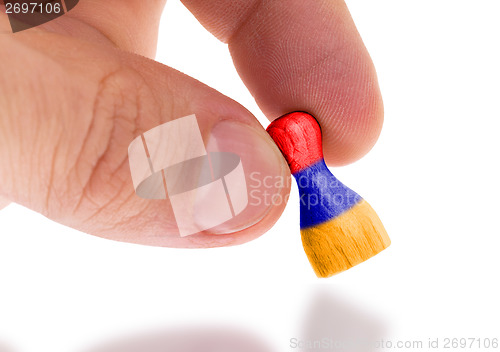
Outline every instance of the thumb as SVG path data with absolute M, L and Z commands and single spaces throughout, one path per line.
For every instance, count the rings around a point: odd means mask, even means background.
M 0 195 L 35 210 L 54 220 L 90 234 L 121 241 L 171 247 L 203 247 L 239 244 L 258 237 L 274 223 L 283 210 L 288 187 L 289 172 L 278 149 L 256 119 L 240 105 L 203 84 L 172 69 L 147 59 L 106 46 L 97 45 L 52 33 L 37 32 L 35 37 L 28 33 L 22 33 L 15 37 L 1 37 L 0 42 L 12 54 L 5 58 L 11 70 L 3 72 L 0 99 Z M 195 114 L 200 138 L 207 152 L 235 154 L 241 162 L 241 177 L 234 180 L 219 181 L 227 166 L 213 161 L 212 170 L 220 192 L 199 183 L 194 189 L 178 189 L 176 195 L 192 192 L 202 195 L 202 203 L 183 203 L 183 198 L 147 199 L 136 194 L 133 180 L 135 156 L 132 152 L 129 166 L 129 145 L 133 150 L 134 141 L 146 140 L 153 166 L 173 166 L 191 155 L 188 149 L 192 147 L 193 136 L 181 130 L 177 135 L 167 134 L 155 139 L 149 137 L 168 121 Z M 208 215 L 217 213 L 222 195 L 231 198 L 235 192 L 247 192 L 247 205 L 232 211 L 224 222 L 207 224 Z M 200 230 L 183 238 L 179 225 L 179 213 L 184 222 L 189 214 Z M 176 175 L 182 187 L 199 169 L 183 163 Z M 171 169 L 153 169 L 161 174 Z M 157 164 L 162 159 L 166 164 Z

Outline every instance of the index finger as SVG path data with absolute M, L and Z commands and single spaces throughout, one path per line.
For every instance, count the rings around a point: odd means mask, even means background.
M 314 115 L 322 125 L 325 160 L 330 164 L 340 165 L 355 161 L 368 152 L 377 140 L 383 121 L 383 106 L 374 66 L 350 15 L 346 5 L 343 0 L 317 0 L 313 1 L 293 0 L 284 1 L 274 0 L 181 0 L 208 30 L 221 40 L 227 43 L 239 74 L 262 110 L 270 120 L 292 111 L 306 111 Z

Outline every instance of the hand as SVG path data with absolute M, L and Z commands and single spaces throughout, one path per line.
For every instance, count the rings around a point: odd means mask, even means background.
M 134 193 L 128 162 L 127 147 L 135 137 L 167 121 L 196 113 L 204 139 L 210 138 L 215 128 L 219 143 L 237 149 L 244 162 L 247 175 L 255 168 L 277 177 L 289 177 L 289 171 L 277 148 L 259 123 L 244 107 L 194 79 L 149 59 L 154 57 L 159 19 L 165 0 L 117 0 L 82 0 L 69 13 L 43 25 L 20 33 L 0 35 L 2 66 L 0 82 L 0 196 L 32 209 L 58 222 L 91 234 L 115 240 L 170 247 L 206 247 L 239 244 L 256 238 L 272 226 L 283 210 L 285 203 L 255 207 L 251 220 L 243 217 L 214 234 L 210 231 L 182 238 L 177 233 L 171 207 L 167 201 L 142 199 Z M 323 129 L 325 160 L 333 166 L 356 161 L 373 146 L 380 132 L 383 119 L 383 107 L 374 68 L 344 2 L 339 0 L 302 1 L 244 0 L 185 0 L 184 4 L 210 32 L 228 45 L 238 72 L 266 116 L 271 119 L 295 110 L 307 111 L 318 119 Z M 9 27 L 7 16 L 0 16 L 0 32 L 5 33 Z M 283 197 L 290 191 L 287 186 L 276 191 Z

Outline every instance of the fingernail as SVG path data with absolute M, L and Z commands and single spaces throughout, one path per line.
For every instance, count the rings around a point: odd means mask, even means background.
M 180 237 L 185 237 L 200 233 L 215 234 L 228 234 L 243 230 L 259 222 L 274 207 L 284 206 L 286 202 L 285 194 L 290 185 L 290 174 L 288 168 L 277 147 L 264 129 L 229 120 L 220 121 L 211 128 L 206 126 L 201 130 L 194 114 L 168 122 L 146 132 L 134 140 L 129 147 L 129 158 L 133 183 L 138 195 L 147 199 L 169 199 Z M 209 131 L 208 141 L 204 144 L 201 131 Z
M 194 220 L 199 229 L 206 229 L 207 233 L 220 235 L 233 233 L 248 228 L 262 220 L 272 208 L 286 203 L 284 190 L 290 182 L 290 175 L 287 167 L 277 147 L 264 129 L 252 127 L 246 124 L 230 120 L 224 120 L 214 125 L 207 143 L 207 151 L 212 172 L 212 182 L 219 184 L 219 189 L 215 188 L 206 190 L 202 197 L 211 202 L 200 202 L 201 206 L 194 210 Z M 217 214 L 226 214 L 215 220 Z M 223 195 L 219 192 L 220 188 L 224 191 Z M 214 221 L 219 223 L 213 227 Z

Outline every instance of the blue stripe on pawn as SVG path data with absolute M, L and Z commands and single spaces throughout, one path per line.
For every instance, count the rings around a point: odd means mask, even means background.
M 293 174 L 297 182 L 300 196 L 300 224 L 301 228 L 308 228 L 325 222 L 335 218 L 346 211 L 350 209 L 363 198 L 341 183 L 330 171 L 322 158 L 322 160 Z

